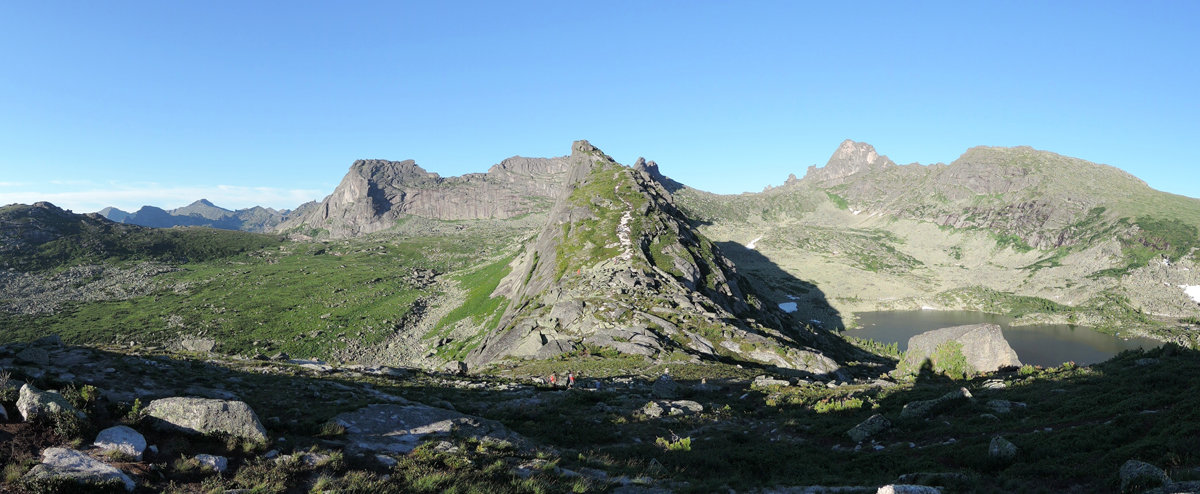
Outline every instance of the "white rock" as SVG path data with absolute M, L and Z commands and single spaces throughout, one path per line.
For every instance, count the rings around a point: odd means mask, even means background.
M 116 482 L 122 484 L 127 491 L 133 491 L 135 487 L 134 481 L 120 470 L 93 458 L 82 452 L 64 448 L 49 448 L 42 452 L 42 463 L 36 466 L 23 477 L 28 480 L 61 478 L 70 479 L 86 485 L 96 485 Z
M 941 494 L 941 488 L 918 485 L 893 484 L 880 487 L 876 492 L 878 494 Z
M 224 473 L 228 466 L 228 461 L 226 457 L 214 455 L 202 454 L 198 454 L 194 458 L 203 465 L 210 467 L 218 473 Z
M 119 425 L 100 431 L 93 445 L 103 451 L 116 451 L 132 457 L 136 461 L 141 461 L 147 446 L 144 436 L 131 428 L 123 425 Z

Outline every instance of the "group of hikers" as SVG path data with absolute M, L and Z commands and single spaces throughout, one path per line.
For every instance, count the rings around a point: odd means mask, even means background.
M 564 382 L 566 389 L 570 389 L 574 388 L 576 381 L 576 377 L 574 371 L 569 371 L 565 377 Z M 560 385 L 558 377 L 556 373 L 551 373 L 548 379 L 548 382 L 551 388 L 558 388 Z

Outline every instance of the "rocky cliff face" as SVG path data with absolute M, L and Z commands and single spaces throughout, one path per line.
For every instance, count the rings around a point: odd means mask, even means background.
M 583 140 L 574 144 L 568 171 L 543 230 L 512 263 L 512 270 L 493 294 L 510 300 L 495 332 L 476 336 L 482 340 L 468 358 L 470 366 L 484 365 L 506 357 L 550 358 L 566 353 L 609 351 L 664 359 L 671 355 L 694 359 L 730 358 L 824 375 L 836 372 L 840 365 L 809 345 L 822 338 L 818 334 L 788 335 L 772 328 L 784 327 L 785 314 L 761 308 L 748 299 L 742 279 L 714 244 L 690 226 L 658 178 L 647 173 L 645 163 L 636 169 L 622 166 Z
M 543 210 L 552 203 L 566 173 L 570 160 L 571 156 L 555 158 L 533 158 L 513 157 L 491 167 L 488 172 L 445 178 L 425 170 L 412 161 L 360 160 L 355 162 L 334 192 L 314 208 L 290 218 L 277 228 L 281 231 L 326 231 L 330 237 L 339 238 L 372 233 L 392 227 L 400 217 L 408 215 L 445 220 L 508 218 Z

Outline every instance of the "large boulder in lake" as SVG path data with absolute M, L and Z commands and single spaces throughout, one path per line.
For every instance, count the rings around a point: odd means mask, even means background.
M 266 431 L 253 411 L 245 402 L 239 401 L 185 397 L 174 397 L 154 400 L 145 409 L 147 416 L 157 419 L 156 427 L 199 434 L 224 434 L 253 441 L 263 442 L 267 441 Z
M 927 360 L 935 360 L 949 348 L 960 346 L 959 350 L 967 363 L 974 372 L 993 372 L 1005 367 L 1022 365 L 1016 353 L 1003 337 L 1000 326 L 988 323 L 944 328 L 930 331 L 909 338 L 905 362 L 912 368 L 918 368 Z M 939 362 L 934 361 L 935 368 Z
M 23 480 L 30 491 L 75 492 L 95 492 L 105 490 L 120 490 L 133 491 L 136 485 L 130 477 L 119 470 L 82 452 L 64 448 L 49 448 L 42 452 L 42 462 L 24 475 Z M 75 484 L 75 489 L 68 488 L 68 484 Z

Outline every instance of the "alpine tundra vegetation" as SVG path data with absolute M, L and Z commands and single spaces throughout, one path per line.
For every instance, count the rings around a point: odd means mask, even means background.
M 0 457 L 4 492 L 718 492 L 1185 492 L 1200 489 L 1197 327 L 1200 323 L 1200 200 L 1158 192 L 1122 170 L 1030 148 L 973 147 L 951 164 L 897 165 L 868 144 L 846 140 L 823 165 L 759 193 L 717 196 L 667 178 L 652 160 L 623 166 L 587 141 L 575 141 L 566 157 L 505 159 L 485 172 L 444 178 L 409 161 L 358 160 L 326 199 L 289 210 L 226 210 L 202 200 L 179 210 L 75 214 L 45 202 L 0 207 Z M 1119 336 L 1143 335 L 1165 342 L 1159 348 L 1124 352 L 1095 365 L 1024 366 L 995 325 L 946 328 L 915 336 L 906 347 L 847 336 L 857 312 L 894 309 L 971 310 L 1012 316 L 1017 324 L 1066 323 Z

